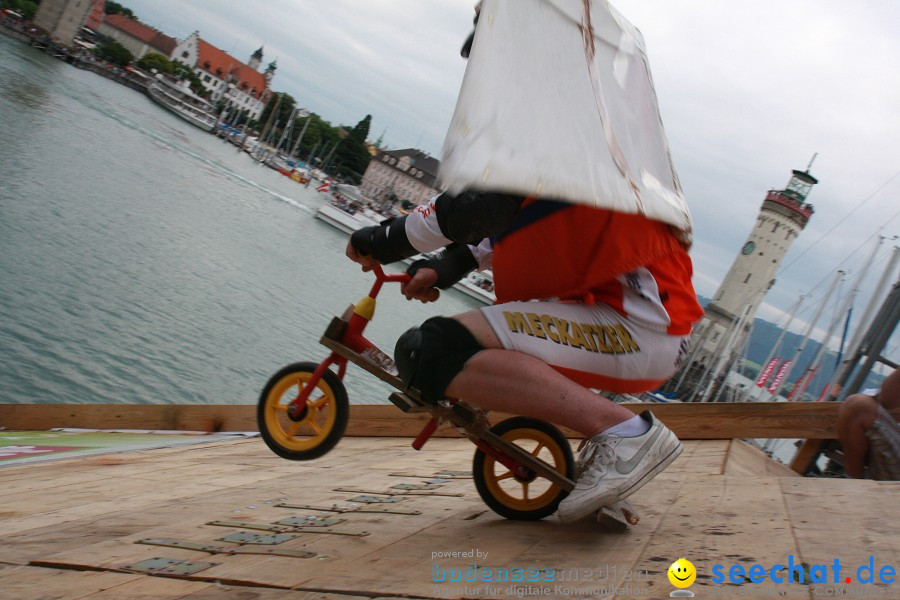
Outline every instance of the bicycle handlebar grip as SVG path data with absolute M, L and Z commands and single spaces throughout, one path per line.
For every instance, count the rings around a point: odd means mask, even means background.
M 390 275 L 386 275 L 385 278 L 386 281 L 405 283 L 409 283 L 413 277 L 405 273 L 399 273 L 401 274 Z

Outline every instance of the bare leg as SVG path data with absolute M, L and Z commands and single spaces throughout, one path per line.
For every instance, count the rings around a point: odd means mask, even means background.
M 862 394 L 855 394 L 847 398 L 840 406 L 837 426 L 839 439 L 843 447 L 845 472 L 849 476 L 855 478 L 862 478 L 864 474 L 865 463 L 869 447 L 868 439 L 865 434 L 866 430 L 872 426 L 877 416 L 877 407 L 876 400 L 870 396 Z
M 503 411 L 547 420 L 575 430 L 588 437 L 635 416 L 631 411 L 581 386 L 562 375 L 543 362 L 527 354 L 504 349 L 486 320 L 478 310 L 454 317 L 464 325 L 486 349 L 470 359 L 463 370 L 452 380 L 446 391 L 448 396 L 460 398 L 486 409 Z

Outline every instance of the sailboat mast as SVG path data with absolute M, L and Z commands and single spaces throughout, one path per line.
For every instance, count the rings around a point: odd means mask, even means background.
M 836 371 L 828 384 L 830 389 L 838 382 L 846 379 L 849 374 L 845 372 L 855 364 L 856 358 L 866 332 L 869 328 L 875 312 L 885 294 L 874 293 L 871 298 L 856 328 L 840 367 Z M 887 290 L 894 276 L 900 255 L 900 247 L 894 246 L 892 254 L 888 264 L 874 289 L 878 291 Z M 839 392 L 835 392 L 834 396 L 838 396 Z
M 287 137 L 291 132 L 293 128 L 294 120 L 297 109 L 298 108 L 294 107 L 291 112 L 289 116 L 288 121 L 276 146 L 276 152 L 281 149 L 281 147 Z
M 782 343 L 796 315 L 806 296 L 801 294 L 797 302 L 791 310 L 787 323 L 782 330 L 778 338 L 770 351 L 770 353 L 762 364 L 762 367 L 765 368 L 771 362 Z
M 737 320 L 729 336 L 724 349 L 719 355 L 715 368 L 710 370 L 711 375 L 709 378 L 705 390 L 701 385 L 700 389 L 703 389 L 701 399 L 706 402 L 710 401 L 711 392 L 723 368 L 729 360 L 734 346 L 737 341 L 750 313 L 754 311 L 755 302 L 749 302 L 745 306 L 740 316 Z M 722 385 L 724 388 L 724 381 Z
M 302 129 L 292 149 L 290 154 L 290 158 L 293 159 L 298 148 L 303 138 L 311 120 L 311 115 L 307 115 L 306 120 Z
M 878 243 L 874 247 L 869 259 L 864 263 L 863 268 L 859 271 L 850 293 L 841 307 L 840 310 L 836 311 L 823 342 L 809 367 L 813 371 L 817 369 L 824 354 L 827 349 L 827 345 L 833 336 L 836 329 L 839 324 L 850 309 L 870 268 L 881 245 L 883 238 L 879 237 Z M 807 381 L 804 386 L 808 386 L 811 381 Z M 800 399 L 798 395 L 797 400 Z
M 775 399 L 784 383 L 788 378 L 793 367 L 805 348 L 818 321 L 824 311 L 827 304 L 837 287 L 845 275 L 845 271 L 839 270 L 830 288 L 819 307 L 814 318 L 809 324 L 804 337 L 801 343 L 798 347 L 791 361 L 786 367 L 782 376 L 775 386 L 774 390 L 770 390 L 771 396 L 771 401 Z

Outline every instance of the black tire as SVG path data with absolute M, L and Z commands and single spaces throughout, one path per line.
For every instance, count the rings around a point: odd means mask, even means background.
M 492 510 L 503 517 L 514 520 L 539 520 L 554 513 L 562 500 L 568 495 L 567 491 L 547 480 L 536 475 L 526 478 L 517 477 L 506 467 L 478 448 L 475 453 L 473 461 L 473 479 L 479 495 Z M 490 428 L 493 433 L 532 452 L 557 471 L 574 480 L 576 469 L 574 457 L 568 441 L 556 427 L 542 420 L 526 417 L 512 417 Z M 534 497 L 530 499 L 529 487 L 539 482 L 542 490 Z M 519 498 L 514 492 L 518 486 L 523 490 Z
M 346 390 L 340 379 L 330 370 L 326 371 L 309 397 L 310 403 L 297 420 L 288 415 L 286 407 L 299 393 L 304 383 L 310 379 L 319 364 L 308 362 L 287 365 L 270 379 L 261 393 L 257 409 L 257 421 L 262 438 L 270 449 L 280 457 L 291 460 L 309 460 L 321 457 L 332 449 L 344 434 L 349 416 L 349 406 Z

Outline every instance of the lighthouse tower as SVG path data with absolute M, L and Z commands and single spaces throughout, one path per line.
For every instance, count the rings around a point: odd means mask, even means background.
M 792 175 L 785 189 L 768 191 L 754 226 L 710 304 L 706 308 L 706 314 L 695 332 L 692 343 L 695 349 L 684 372 L 673 378 L 683 385 L 678 394 L 686 399 L 709 400 L 708 385 L 713 383 L 718 375 L 724 375 L 722 368 L 741 346 L 752 325 L 754 317 L 766 293 L 775 282 L 775 275 L 779 265 L 793 242 L 805 227 L 814 212 L 813 206 L 806 201 L 813 186 L 819 182 L 807 171 L 792 170 Z

